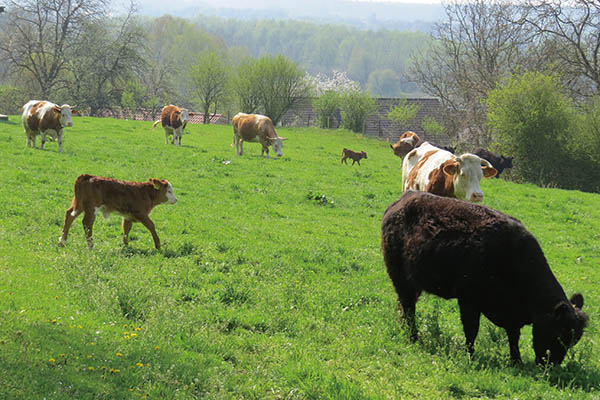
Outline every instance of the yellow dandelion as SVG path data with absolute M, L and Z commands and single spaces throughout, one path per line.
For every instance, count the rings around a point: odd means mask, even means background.
M 118 369 L 112 368 L 108 371 L 111 373 L 118 373 L 121 371 Z
M 130 332 L 126 331 L 122 334 L 127 335 L 129 335 L 129 333 Z
M 62 353 L 58 356 L 62 357 L 66 357 L 66 354 L 64 353 Z
M 88 359 L 93 358 L 93 355 L 88 355 L 87 357 Z
M 136 327 L 135 330 L 139 332 L 140 330 L 141 332 L 141 328 L 140 327 Z
M 130 336 L 127 335 L 123 337 L 127 340 L 130 339 Z
M 123 356 L 122 353 L 118 352 L 116 354 L 117 357 L 122 357 Z
M 131 335 L 131 337 L 135 337 L 138 335 L 135 333 L 131 333 L 130 337 Z
M 56 360 L 54 358 L 50 358 L 48 361 L 51 363 L 54 363 Z
M 159 350 L 160 348 L 161 347 L 157 345 L 153 348 L 156 350 Z
M 90 342 L 90 346 L 91 344 L 93 346 L 97 344 L 94 342 Z
M 146 367 L 150 367 L 150 366 L 149 362 L 147 365 L 146 363 Z
M 145 365 L 143 363 L 139 362 L 135 364 L 137 365 L 135 366 L 142 367 Z
M 57 320 L 56 319 L 52 319 L 51 322 L 51 323 L 56 324 L 57 322 Z
M 89 366 L 88 369 L 90 371 L 94 371 L 94 367 L 93 366 Z
M 78 325 L 77 328 L 82 329 L 83 328 L 82 325 Z

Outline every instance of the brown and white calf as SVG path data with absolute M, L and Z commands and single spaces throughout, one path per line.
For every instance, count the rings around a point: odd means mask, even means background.
M 22 121 L 25 133 L 27 137 L 27 146 L 36 148 L 36 136 L 41 133 L 41 149 L 43 149 L 46 141 L 47 132 L 52 137 L 57 139 L 59 147 L 59 152 L 63 153 L 62 144 L 64 132 L 62 128 L 74 126 L 71 117 L 73 113 L 72 107 L 67 104 L 61 106 L 47 101 L 31 100 L 22 107 Z
M 279 137 L 270 118 L 264 115 L 254 114 L 238 113 L 233 117 L 232 122 L 234 132 L 233 143 L 236 148 L 236 155 L 243 155 L 243 142 L 259 142 L 262 146 L 261 156 L 266 152 L 267 158 L 269 158 L 269 146 L 271 146 L 278 157 L 282 156 L 283 141 L 288 139 Z
M 360 160 L 364 158 L 364 159 L 368 159 L 366 152 L 363 151 L 359 152 L 355 152 L 349 149 L 345 148 L 342 151 L 342 155 L 341 162 L 347 164 L 347 158 L 349 158 L 353 160 L 352 165 L 354 165 L 356 161 L 360 167 Z
M 483 202 L 484 195 L 480 187 L 481 177 L 492 178 L 497 172 L 488 161 L 469 153 L 457 156 L 445 150 L 440 149 L 426 142 L 405 155 L 402 166 L 402 179 L 403 191 L 412 190 L 423 191 L 447 197 L 452 197 L 473 202 Z
M 171 144 L 181 145 L 181 138 L 188 123 L 190 114 L 187 109 L 172 105 L 166 105 L 161 112 L 161 118 L 153 123 L 153 130 L 160 122 L 165 131 L 166 140 L 166 144 L 169 144 L 169 136 L 172 136 Z
M 77 178 L 74 185 L 74 196 L 71 206 L 66 212 L 63 231 L 59 239 L 59 246 L 63 246 L 66 242 L 71 224 L 80 214 L 84 212 L 83 223 L 88 247 L 93 247 L 92 234 L 96 213 L 101 213 L 106 220 L 112 212 L 122 215 L 123 243 L 128 245 L 128 237 L 133 222 L 140 222 L 151 232 L 156 250 L 160 248 L 160 241 L 155 229 L 154 224 L 149 217 L 151 210 L 156 206 L 164 203 L 175 204 L 177 200 L 171 184 L 166 180 L 152 178 L 147 182 L 131 182 L 84 174 Z

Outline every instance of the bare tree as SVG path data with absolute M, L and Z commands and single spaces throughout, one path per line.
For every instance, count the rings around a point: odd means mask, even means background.
M 485 142 L 488 138 L 485 121 L 486 115 L 482 100 L 501 78 L 519 66 L 527 65 L 531 60 L 527 57 L 527 53 L 531 37 L 523 25 L 515 24 L 510 18 L 520 10 L 511 2 L 504 0 L 475 0 L 471 2 L 454 1 L 445 5 L 447 21 L 436 25 L 433 41 L 424 54 L 416 55 L 412 58 L 411 78 L 419 82 L 428 94 L 440 98 L 446 110 L 445 120 L 450 132 L 458 133 L 467 130 L 473 131 L 475 140 Z
M 575 96 L 587 96 L 598 95 L 600 87 L 600 2 L 596 0 L 529 0 L 523 6 L 523 10 L 520 18 L 515 19 L 515 23 L 530 25 L 541 40 L 551 44 L 551 53 L 546 54 L 558 61 L 563 77 Z
M 142 55 L 144 47 L 145 34 L 140 24 L 136 22 L 134 15 L 136 10 L 135 5 L 131 3 L 126 16 L 115 18 L 108 18 L 102 21 L 92 21 L 82 26 L 77 46 L 73 48 L 68 64 L 69 79 L 70 83 L 69 88 L 78 105 L 89 107 L 91 115 L 96 115 L 102 110 L 120 104 L 121 95 L 128 79 L 141 75 L 146 66 Z
M 76 44 L 83 24 L 97 20 L 106 15 L 110 0 L 10 0 L 8 6 L 7 21 L 1 26 L 0 37 L 0 57 L 8 62 L 11 67 L 19 71 L 24 72 L 37 83 L 39 93 L 42 98 L 47 98 L 51 91 L 61 82 L 68 58 L 67 55 Z

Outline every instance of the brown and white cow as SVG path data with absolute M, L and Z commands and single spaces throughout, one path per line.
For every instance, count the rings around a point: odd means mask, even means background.
M 169 136 L 172 135 L 172 139 L 171 144 L 181 145 L 181 138 L 188 123 L 190 114 L 187 109 L 172 105 L 168 105 L 162 108 L 161 118 L 153 123 L 153 130 L 160 122 L 165 130 L 166 144 L 169 144 Z
M 67 104 L 61 106 L 47 101 L 31 100 L 22 107 L 22 121 L 25 133 L 27 137 L 27 146 L 36 148 L 36 138 L 39 133 L 42 140 L 40 149 L 44 148 L 47 132 L 52 137 L 57 139 L 59 147 L 59 152 L 63 153 L 62 144 L 64 132 L 63 127 L 72 127 L 73 123 L 71 119 L 73 113 L 72 107 Z
M 469 153 L 457 156 L 445 150 L 439 149 L 426 141 L 418 147 L 407 154 L 404 158 L 402 166 L 402 179 L 403 191 L 416 190 L 433 193 L 441 196 L 452 197 L 473 202 L 480 202 L 484 200 L 484 195 L 480 188 L 481 177 L 492 178 L 497 172 L 488 161 Z
M 390 144 L 390 146 L 393 150 L 394 154 L 399 157 L 402 158 L 411 151 L 417 147 L 424 143 L 416 133 L 411 131 L 405 131 L 400 137 L 400 138 L 396 144 Z
M 270 118 L 264 115 L 254 114 L 238 113 L 233 117 L 232 122 L 234 132 L 233 143 L 236 148 L 236 155 L 243 155 L 243 142 L 259 142 L 262 146 L 261 156 L 266 152 L 267 158 L 269 158 L 269 146 L 272 146 L 275 153 L 278 157 L 282 156 L 283 141 L 288 138 L 279 137 Z
M 83 224 L 88 247 L 93 247 L 92 234 L 96 213 L 101 213 L 106 220 L 112 212 L 122 215 L 123 243 L 128 245 L 128 237 L 133 222 L 140 222 L 151 232 L 156 250 L 160 248 L 160 241 L 155 229 L 154 224 L 149 217 L 151 210 L 156 206 L 164 203 L 175 204 L 177 200 L 171 184 L 166 180 L 152 178 L 147 182 L 133 182 L 83 174 L 76 179 L 74 186 L 74 196 L 71 206 L 66 212 L 63 231 L 59 239 L 59 246 L 63 246 L 66 242 L 71 224 L 83 211 Z

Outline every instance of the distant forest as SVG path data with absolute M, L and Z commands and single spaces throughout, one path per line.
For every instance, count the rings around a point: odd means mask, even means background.
M 405 74 L 409 65 L 411 54 L 416 50 L 425 47 L 431 39 L 430 35 L 420 32 L 407 32 L 391 30 L 366 31 L 343 25 L 320 24 L 288 20 L 251 20 L 225 19 L 217 17 L 198 16 L 191 21 L 201 29 L 223 40 L 228 48 L 247 49 L 249 55 L 255 57 L 270 54 L 281 54 L 288 58 L 297 62 L 311 74 L 323 73 L 330 74 L 333 70 L 346 71 L 349 77 L 377 96 L 384 97 L 394 97 L 402 95 L 418 95 L 422 94 L 416 83 L 408 81 Z

